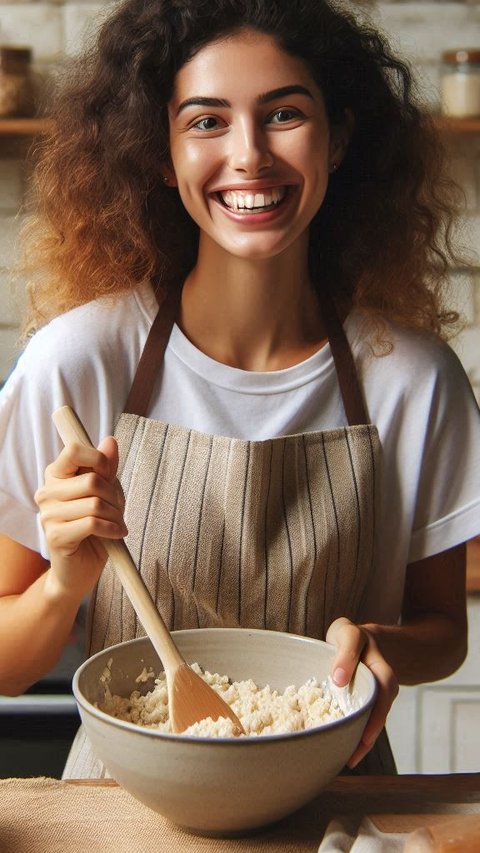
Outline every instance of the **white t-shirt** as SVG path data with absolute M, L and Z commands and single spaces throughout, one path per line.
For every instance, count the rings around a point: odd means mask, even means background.
M 480 533 L 480 416 L 469 382 L 452 349 L 423 334 L 388 325 L 387 336 L 394 346 L 390 354 L 379 358 L 371 354 L 361 313 L 353 310 L 344 324 L 361 381 L 370 421 L 377 425 L 383 450 L 382 499 L 380 512 L 377 572 L 364 618 L 392 623 L 399 618 L 406 564 L 448 549 Z M 0 532 L 49 557 L 33 495 L 44 479 L 44 469 L 58 454 L 62 446 L 51 420 L 52 411 L 67 403 L 76 410 L 95 444 L 112 432 L 124 406 L 157 305 L 151 287 L 147 283 L 135 292 L 83 305 L 59 317 L 40 330 L 29 343 L 0 395 L 0 433 L 4 438 L 0 452 Z M 154 392 L 149 417 L 211 433 L 255 440 L 308 431 L 333 428 L 347 424 L 329 345 L 298 365 L 274 372 L 250 372 L 226 366 L 203 354 L 174 326 L 166 352 L 163 367 Z

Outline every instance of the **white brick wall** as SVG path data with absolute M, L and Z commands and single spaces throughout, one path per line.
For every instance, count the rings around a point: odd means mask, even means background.
M 18 339 L 18 332 L 16 328 L 6 327 L 0 322 L 0 374 L 4 379 L 8 376 L 15 364 L 15 360 L 20 350 Z
M 0 272 L 0 324 L 4 327 L 10 327 L 16 331 L 18 328 L 25 300 L 24 295 L 25 292 L 18 282 L 13 283 L 8 271 L 4 270 Z
M 478 43 L 478 35 L 480 28 L 480 4 L 468 5 L 457 2 L 444 2 L 440 3 L 422 2 L 388 3 L 379 2 L 374 13 L 374 17 L 378 24 L 389 36 L 392 42 L 405 57 L 416 62 L 436 64 L 442 51 L 458 46 L 471 46 Z
M 439 108 L 440 59 L 442 51 L 457 47 L 480 44 L 480 3 L 420 2 L 378 3 L 374 11 L 374 18 L 400 53 L 413 64 L 420 87 L 420 98 L 435 110 Z M 461 312 L 465 325 L 460 334 L 451 343 L 463 363 L 480 402 L 480 277 L 477 272 L 480 265 L 480 136 L 452 137 L 449 141 L 452 174 L 465 193 L 465 215 L 459 227 L 460 242 L 467 247 L 468 253 L 477 269 L 470 273 L 453 272 L 451 282 L 452 306 Z
M 23 160 L 13 159 L 8 160 L 0 160 L 0 215 L 2 218 L 7 215 L 16 214 L 22 202 L 24 190 L 24 165 Z
M 439 107 L 438 89 L 440 77 L 440 54 L 444 49 L 480 44 L 480 0 L 449 2 L 434 0 L 427 2 L 384 2 L 343 0 L 346 4 L 357 9 L 362 16 L 367 15 L 387 34 L 398 51 L 414 65 L 418 79 L 421 99 L 435 109 Z M 29 2 L 0 0 L 0 42 L 14 44 L 30 44 L 33 48 L 35 67 L 46 73 L 64 55 L 77 53 L 86 39 L 115 4 L 115 0 L 107 2 L 71 2 L 59 0 Z M 454 137 L 451 143 L 451 161 L 453 174 L 465 191 L 466 206 L 462 233 L 478 268 L 471 273 L 452 271 L 451 283 L 452 303 L 465 317 L 465 328 L 454 344 L 467 370 L 477 395 L 480 398 L 480 135 L 470 137 Z M 15 241 L 21 221 L 16 215 L 20 208 L 25 184 L 22 162 L 15 156 L 3 160 L 2 143 L 0 138 L 0 380 L 5 376 L 6 364 L 11 361 L 15 330 L 4 326 L 15 324 L 15 317 L 6 306 L 3 292 L 8 269 L 15 259 Z
M 65 51 L 68 55 L 72 55 L 78 52 L 103 20 L 108 16 L 109 12 L 114 6 L 114 2 L 106 3 L 102 3 L 80 2 L 82 3 L 68 3 L 64 8 L 64 31 L 65 41 L 64 45 Z
M 63 49 L 63 9 L 57 4 L 41 2 L 34 3 L 0 3 L 0 38 L 4 44 L 27 44 L 33 46 L 35 60 L 48 61 L 53 61 L 61 56 Z
M 0 249 L 1 269 L 9 269 L 14 265 L 17 255 L 18 235 L 21 227 L 22 221 L 20 216 L 16 214 L 10 214 L 1 217 L 0 237 Z

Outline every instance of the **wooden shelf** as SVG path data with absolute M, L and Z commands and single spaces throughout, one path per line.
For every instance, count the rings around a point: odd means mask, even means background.
M 470 118 L 449 118 L 445 116 L 435 116 L 436 123 L 440 131 L 450 134 L 480 134 L 480 117 Z
M 45 132 L 50 128 L 50 123 L 47 119 L 35 118 L 12 118 L 0 118 L 0 136 L 34 136 Z
M 480 593 L 480 536 L 468 542 L 467 547 L 467 591 L 471 593 Z

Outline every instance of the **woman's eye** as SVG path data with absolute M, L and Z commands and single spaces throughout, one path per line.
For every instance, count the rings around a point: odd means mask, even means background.
M 278 124 L 282 124 L 299 118 L 300 114 L 297 110 L 291 109 L 281 109 L 274 113 L 271 117 L 272 123 Z
M 191 125 L 196 129 L 203 131 L 209 131 L 216 130 L 220 126 L 218 120 L 213 117 L 206 117 Z

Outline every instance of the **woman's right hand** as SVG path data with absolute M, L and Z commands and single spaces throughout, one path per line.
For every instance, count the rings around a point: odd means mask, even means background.
M 101 538 L 120 539 L 128 533 L 123 517 L 125 503 L 122 489 L 116 476 L 118 464 L 118 447 L 115 439 L 110 436 L 102 441 L 96 450 L 76 443 L 68 444 L 45 472 L 45 484 L 35 493 L 35 500 L 39 508 L 41 521 L 45 532 L 51 561 L 50 580 L 58 594 L 81 598 L 95 585 L 106 562 L 107 554 L 101 543 Z

